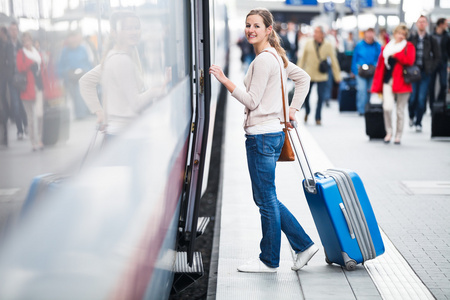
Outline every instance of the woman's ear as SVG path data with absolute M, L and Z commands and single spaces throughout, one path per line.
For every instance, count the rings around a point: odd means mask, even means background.
M 270 35 L 271 34 L 273 30 L 273 26 L 271 25 L 270 27 L 269 25 L 266 29 L 267 34 Z

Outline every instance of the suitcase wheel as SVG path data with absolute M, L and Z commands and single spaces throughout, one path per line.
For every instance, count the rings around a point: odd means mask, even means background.
M 345 264 L 345 266 L 348 271 L 352 271 L 356 269 L 356 266 L 357 264 L 355 260 L 349 260 L 351 261 L 347 261 Z

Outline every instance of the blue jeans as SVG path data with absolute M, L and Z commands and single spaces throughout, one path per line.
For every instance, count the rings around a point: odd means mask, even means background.
M 270 267 L 278 267 L 280 258 L 281 235 L 281 231 L 284 232 L 293 250 L 297 253 L 305 250 L 314 244 L 296 219 L 284 205 L 277 199 L 275 183 L 275 172 L 276 164 L 284 142 L 285 132 L 278 132 L 276 133 L 254 135 L 246 135 L 246 145 L 248 166 L 252 184 L 253 198 L 260 211 L 262 228 L 262 239 L 260 243 L 260 260 Z
M 412 88 L 413 90 L 411 95 L 409 99 L 409 115 L 410 119 L 415 119 L 415 125 L 421 125 L 422 119 L 425 112 L 426 98 L 427 100 L 430 79 L 430 75 L 429 75 L 423 71 L 421 73 L 421 80 L 412 84 Z
M 316 110 L 315 120 L 321 120 L 321 110 L 323 101 L 326 100 L 327 93 L 327 81 L 322 81 L 324 82 L 312 82 L 310 84 L 310 89 L 305 99 L 305 101 L 303 105 L 304 106 L 306 111 L 306 115 L 309 115 L 310 111 L 310 107 L 309 100 L 312 86 L 315 83 L 317 84 L 318 98 L 318 100 Z
M 439 75 L 439 87 L 440 85 L 439 92 L 437 98 L 437 100 L 441 101 L 445 101 L 447 92 L 447 62 L 440 62 L 434 72 L 431 74 L 430 78 L 429 95 L 430 105 L 430 109 L 432 109 L 432 105 L 435 100 L 436 100 L 435 87 L 436 80 L 438 75 Z
M 357 91 L 357 109 L 358 113 L 363 114 L 364 114 L 365 110 L 365 107 L 369 100 L 369 94 L 368 90 L 370 89 L 372 84 L 373 78 L 364 78 L 357 75 L 356 76 L 356 81 L 357 87 L 356 85 Z

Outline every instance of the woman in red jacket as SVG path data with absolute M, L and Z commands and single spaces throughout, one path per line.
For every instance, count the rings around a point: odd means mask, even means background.
M 33 46 L 32 36 L 28 33 L 23 33 L 22 38 L 23 48 L 18 51 L 16 61 L 17 59 L 17 68 L 18 72 L 26 74 L 27 81 L 26 88 L 21 91 L 20 96 L 26 112 L 28 121 L 28 131 L 32 145 L 34 151 L 43 149 L 42 137 L 43 115 L 43 91 L 42 77 L 43 67 L 41 55 L 39 53 Z M 35 118 L 36 119 L 37 128 L 35 128 Z
M 409 96 L 412 91 L 412 85 L 405 82 L 403 75 L 403 67 L 413 65 L 415 60 L 416 53 L 414 45 L 406 40 L 408 33 L 408 29 L 405 24 L 400 24 L 394 31 L 394 39 L 384 46 L 379 57 L 371 89 L 373 93 L 383 93 L 383 104 L 385 128 L 387 133 L 384 139 L 384 143 L 389 143 L 393 135 L 392 114 L 396 99 L 397 121 L 394 144 L 400 144 L 402 135 L 404 121 L 405 109 L 408 102 Z

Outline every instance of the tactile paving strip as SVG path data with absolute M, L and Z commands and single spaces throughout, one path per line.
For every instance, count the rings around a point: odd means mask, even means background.
M 407 262 L 395 247 L 385 234 L 381 231 L 383 240 L 385 245 L 385 253 L 373 260 L 365 262 L 365 267 L 379 291 L 383 299 L 389 300 L 392 299 L 398 300 L 399 299 L 435 299 L 428 289 L 414 272 Z

